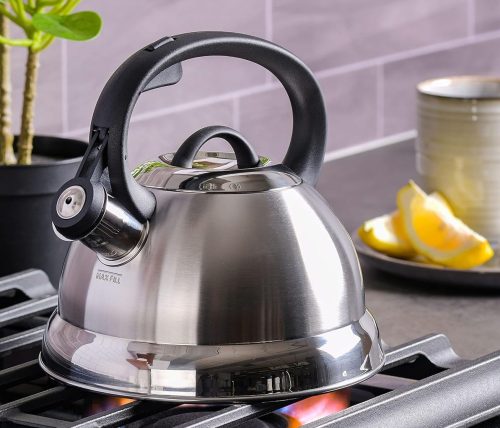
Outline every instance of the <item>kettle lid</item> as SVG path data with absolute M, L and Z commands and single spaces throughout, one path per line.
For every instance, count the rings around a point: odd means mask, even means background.
M 303 181 L 290 171 L 286 171 L 279 166 L 263 169 L 256 168 L 251 170 L 238 170 L 234 153 L 220 152 L 210 152 L 200 151 L 196 156 L 192 168 L 177 167 L 170 162 L 176 153 L 168 153 L 159 156 L 159 160 L 147 161 L 137 166 L 132 172 L 133 177 L 143 186 L 147 188 L 174 191 L 213 193 L 245 193 L 267 191 L 296 186 Z M 270 159 L 264 156 L 258 156 L 262 166 L 270 165 Z
M 282 165 L 269 167 L 270 159 L 264 156 L 257 156 L 252 148 L 241 134 L 230 128 L 219 126 L 212 126 L 200 130 L 191 135 L 181 146 L 177 152 L 160 155 L 158 160 L 148 161 L 135 168 L 131 173 L 137 182 L 143 186 L 149 188 L 172 191 L 211 193 L 249 193 L 266 191 L 292 187 L 299 184 L 303 181 L 290 170 Z M 207 151 L 197 151 L 209 139 L 216 137 L 226 139 L 232 146 L 234 153 Z

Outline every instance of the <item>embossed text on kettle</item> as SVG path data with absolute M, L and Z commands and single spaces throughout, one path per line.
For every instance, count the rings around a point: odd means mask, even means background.
M 96 272 L 95 277 L 98 281 L 99 280 L 110 283 L 119 285 L 120 284 L 122 274 L 112 272 L 100 269 Z

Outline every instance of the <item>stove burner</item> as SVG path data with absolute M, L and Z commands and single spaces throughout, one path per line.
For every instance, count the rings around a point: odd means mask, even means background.
M 238 425 L 239 428 L 288 428 L 289 426 L 287 419 L 281 415 L 275 414 L 270 414 L 258 419 L 253 419 Z M 160 420 L 152 425 L 147 425 L 153 428 L 173 428 L 186 423 L 195 421 L 195 420 L 207 415 L 207 412 L 199 411 L 201 412 L 192 412 L 173 415 Z
M 413 427 L 430 426 L 469 426 L 479 423 L 483 426 L 500 426 L 500 351 L 472 361 L 461 360 L 453 351 L 447 338 L 442 335 L 432 335 L 386 350 L 387 360 L 381 372 L 370 379 L 350 388 L 350 407 L 309 422 L 301 422 L 291 416 L 277 413 L 286 406 L 293 410 L 295 402 L 273 402 L 243 405 L 194 406 L 150 401 L 133 401 L 96 394 L 62 385 L 48 378 L 39 366 L 37 358 L 40 351 L 43 331 L 49 315 L 57 305 L 57 294 L 42 271 L 31 270 L 0 279 L 0 426 L 72 427 L 77 426 L 81 428 L 123 426 L 130 428 L 181 426 L 182 428 L 221 427 L 267 428 L 276 427 L 296 428 L 302 423 L 304 428 L 336 427 L 399 426 Z M 92 406 L 97 402 L 102 408 Z

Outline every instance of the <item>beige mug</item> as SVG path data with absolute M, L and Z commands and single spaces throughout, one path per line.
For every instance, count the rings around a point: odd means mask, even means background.
M 439 191 L 445 196 L 457 216 L 472 228 L 486 237 L 495 248 L 499 248 L 500 238 L 500 78 L 479 76 L 460 76 L 443 78 L 424 81 L 418 85 L 417 125 L 418 135 L 416 146 L 416 156 L 417 170 L 427 191 Z

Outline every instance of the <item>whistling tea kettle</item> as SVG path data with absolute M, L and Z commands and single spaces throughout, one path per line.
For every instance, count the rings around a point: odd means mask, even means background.
M 350 237 L 314 187 L 323 160 L 326 134 L 325 109 L 318 84 L 306 66 L 288 51 L 269 42 L 241 34 L 200 31 L 162 39 L 133 54 L 111 77 L 99 98 L 92 121 L 89 147 L 75 178 L 63 185 L 54 199 L 52 216 L 54 229 L 66 239 L 73 240 L 60 281 L 59 306 L 47 325 L 40 361 L 45 371 L 63 382 L 97 391 L 134 397 L 180 401 L 240 401 L 290 398 L 340 388 L 360 381 L 374 374 L 384 363 L 376 324 L 366 309 L 360 267 Z M 179 82 L 181 74 L 180 62 L 199 56 L 231 56 L 252 61 L 270 70 L 287 90 L 293 110 L 293 131 L 290 146 L 282 164 L 267 167 L 240 134 L 226 127 L 206 127 L 189 137 L 173 156 L 161 156 L 159 161 L 146 163 L 131 176 L 126 163 L 127 130 L 133 107 L 142 91 Z M 231 144 L 235 155 L 215 153 L 196 154 L 202 145 L 212 137 L 222 137 Z

